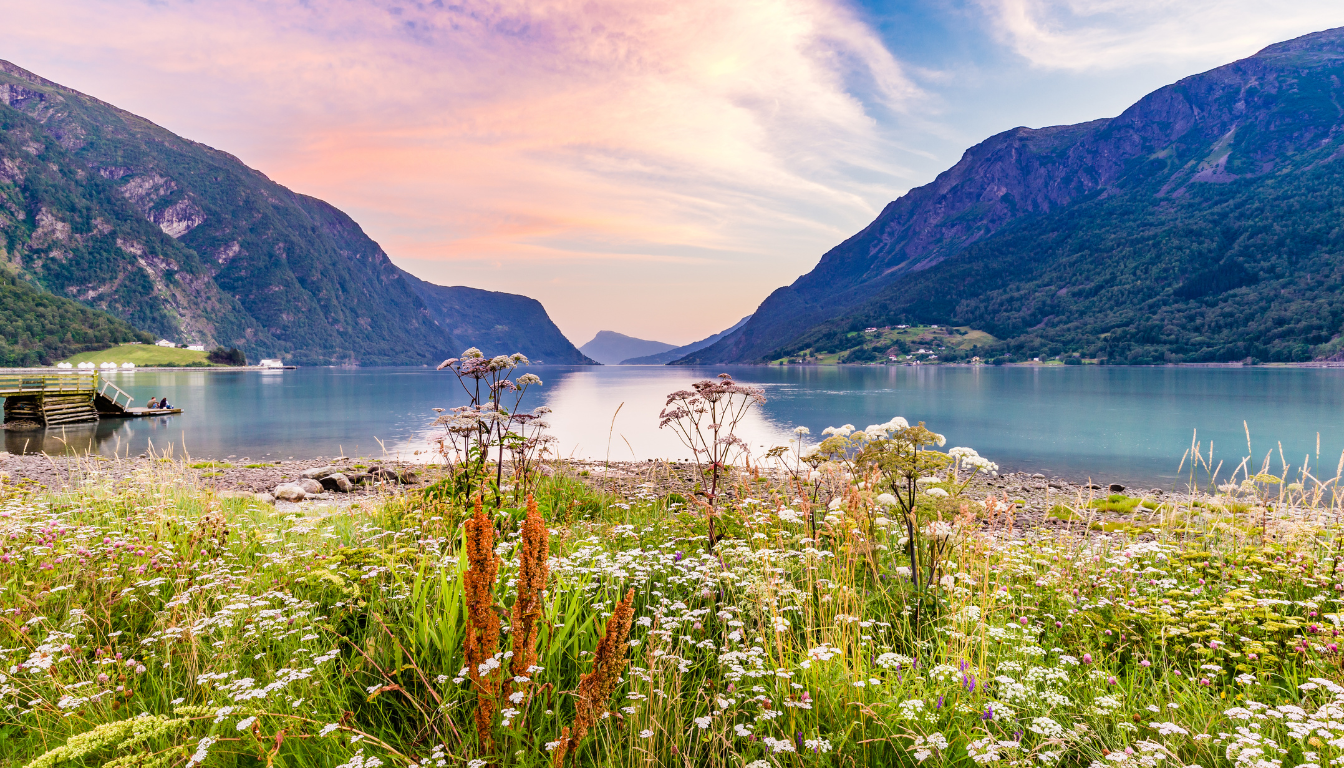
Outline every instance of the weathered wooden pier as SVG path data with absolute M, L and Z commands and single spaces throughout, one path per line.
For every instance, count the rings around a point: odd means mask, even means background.
M 0 397 L 4 397 L 4 424 L 24 422 L 46 427 L 97 421 L 101 418 L 123 418 L 167 415 L 181 413 L 180 409 L 152 409 L 132 407 L 133 398 L 96 371 L 60 372 L 19 370 L 0 374 Z

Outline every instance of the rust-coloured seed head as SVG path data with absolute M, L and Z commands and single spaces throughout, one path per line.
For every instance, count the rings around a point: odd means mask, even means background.
M 543 610 L 543 594 L 549 575 L 549 532 L 533 498 L 529 494 L 526 518 L 522 530 L 522 548 L 516 586 L 516 598 L 513 605 L 511 633 L 513 655 L 510 668 L 513 676 L 531 676 L 529 671 L 537 662 L 536 647 Z
M 574 750 L 587 732 L 597 721 L 614 692 L 627 662 L 628 639 L 633 621 L 633 606 L 634 590 L 630 589 L 623 600 L 618 604 L 608 620 L 602 637 L 599 641 L 590 672 L 582 676 L 580 681 L 572 737 L 562 737 L 564 743 L 558 749 Z
M 498 703 L 500 680 L 498 670 L 486 669 L 483 673 L 482 666 L 494 657 L 499 645 L 500 621 L 495 609 L 493 589 L 499 566 L 499 561 L 493 550 L 494 542 L 494 528 L 478 496 L 475 505 L 474 514 L 465 524 L 467 536 L 466 551 L 469 566 L 464 575 L 464 589 L 467 611 L 467 629 L 464 641 L 464 650 L 469 673 L 477 696 L 475 718 L 481 748 L 488 751 L 492 748 L 491 730 Z

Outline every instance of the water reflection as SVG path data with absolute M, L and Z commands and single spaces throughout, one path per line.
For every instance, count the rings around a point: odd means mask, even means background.
M 787 443 L 795 426 L 810 427 L 814 441 L 826 426 L 852 423 L 860 428 L 900 415 L 946 434 L 950 445 L 969 445 L 1004 467 L 1116 482 L 1169 482 L 1196 429 L 1203 453 L 1234 466 L 1247 454 L 1245 430 L 1249 428 L 1257 468 L 1272 448 L 1273 471 L 1279 472 L 1279 449 L 1294 467 L 1306 460 L 1332 477 L 1344 443 L 1344 370 L 1078 367 L 1062 368 L 876 367 L 759 367 L 727 367 L 737 380 L 766 388 L 768 403 L 754 411 L 742 430 L 756 452 Z M 140 371 L 116 375 L 114 381 L 140 403 L 162 395 L 186 411 L 178 416 L 135 419 L 40 432 L 4 432 L 5 451 L 136 455 L 151 447 L 201 457 L 304 458 L 342 455 L 423 457 L 437 408 L 464 404 L 465 398 L 452 376 L 425 368 L 307 369 L 279 372 Z M 626 460 L 686 456 L 686 451 L 669 431 L 657 428 L 666 395 L 724 368 L 539 366 L 533 369 L 546 382 L 525 406 L 547 405 L 554 410 L 548 418 L 562 455 Z
M 18 431 L 4 430 L 4 450 L 14 454 L 81 455 L 88 454 L 125 455 L 124 445 L 128 448 L 130 432 L 124 420 L 105 420 L 97 422 L 64 425 L 48 429 Z
M 652 458 L 690 458 L 690 453 L 671 429 L 658 429 L 659 415 L 670 392 L 691 388 L 692 383 L 705 377 L 702 371 L 677 367 L 652 369 L 664 374 L 652 378 L 649 368 L 626 366 L 574 371 L 556 379 L 556 384 L 544 390 L 544 403 L 553 410 L 546 418 L 559 441 L 556 447 L 560 456 L 641 461 Z M 764 408 L 758 407 L 749 412 L 738 433 L 757 450 L 783 444 L 791 437 L 791 425 L 776 423 Z M 767 388 L 767 398 L 776 385 L 770 382 L 754 382 Z

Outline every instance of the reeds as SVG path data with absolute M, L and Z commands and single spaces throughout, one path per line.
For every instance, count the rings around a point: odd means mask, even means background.
M 482 500 L 477 497 L 473 515 L 466 523 L 466 550 L 469 566 L 464 575 L 464 591 L 466 599 L 467 621 L 464 649 L 468 671 L 476 695 L 475 722 L 480 746 L 483 751 L 491 751 L 493 747 L 491 732 L 498 705 L 500 687 L 499 662 L 496 656 L 499 644 L 500 620 L 495 608 L 493 591 L 500 562 L 494 552 L 494 526 L 483 510 Z
M 571 726 L 563 729 L 554 753 L 553 764 L 557 768 L 564 765 L 566 755 L 574 751 L 588 731 L 603 713 L 615 690 L 627 662 L 628 638 L 632 626 L 634 590 L 630 589 L 623 600 L 617 605 L 606 624 L 603 637 L 599 641 L 590 672 L 581 677 L 574 720 Z

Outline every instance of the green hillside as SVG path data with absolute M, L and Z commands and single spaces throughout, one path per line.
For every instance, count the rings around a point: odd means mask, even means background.
M 46 365 L 73 354 L 91 352 L 129 341 L 152 341 L 150 336 L 133 328 L 126 322 L 107 313 L 87 307 L 77 302 L 46 293 L 0 271 L 0 367 L 19 367 Z
M 1344 167 L 1330 162 L 1307 172 L 1195 187 L 1184 197 L 1153 206 L 1149 191 L 1090 202 L 1024 223 L 887 289 L 845 321 L 814 330 L 808 337 L 821 337 L 850 326 L 912 322 L 969 324 L 1004 339 L 994 350 L 1018 358 L 1079 353 L 1114 363 L 1214 362 L 1250 359 L 1268 362 L 1304 361 L 1338 354 L 1344 338 L 1344 234 L 1337 225 L 1344 206 Z
M 968 327 L 899 324 L 894 326 L 867 326 L 852 331 L 848 327 L 828 328 L 823 332 L 809 335 L 807 345 L 798 347 L 770 362 L 829 364 L 888 363 L 893 357 L 899 362 L 915 360 L 923 362 L 955 362 L 969 359 L 995 347 L 997 340 L 985 332 Z
M 91 362 L 98 364 L 105 362 L 113 362 L 119 364 L 127 362 L 132 363 L 138 367 L 153 366 L 175 367 L 182 366 L 211 366 L 206 352 L 177 348 L 160 347 L 153 344 L 126 344 L 99 351 L 85 352 L 68 357 L 63 361 L 75 364 L 83 362 Z

